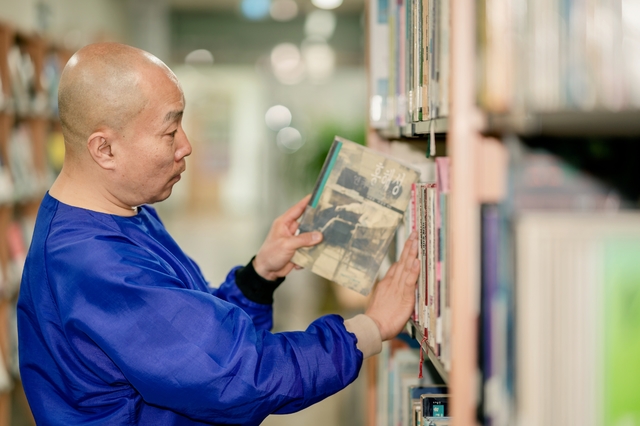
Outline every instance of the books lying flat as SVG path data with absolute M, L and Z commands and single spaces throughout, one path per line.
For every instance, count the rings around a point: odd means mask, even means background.
M 418 180 L 418 171 L 374 150 L 336 136 L 299 225 L 299 232 L 322 231 L 323 241 L 317 246 L 299 249 L 291 260 L 296 264 L 332 281 L 365 295 L 370 292 L 389 245 L 408 205 L 412 184 Z

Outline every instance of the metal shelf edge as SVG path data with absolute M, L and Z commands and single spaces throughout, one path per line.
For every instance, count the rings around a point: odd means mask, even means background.
M 504 133 L 514 133 L 526 136 L 542 135 L 559 136 L 640 136 L 640 110 L 629 110 L 625 111 L 567 111 L 532 113 L 495 114 L 487 112 L 483 133 L 487 134 Z
M 430 134 L 432 123 L 434 127 L 434 133 L 440 134 L 448 132 L 448 117 L 442 117 L 425 121 L 413 122 L 407 124 L 403 126 L 392 126 L 385 128 L 378 129 L 379 133 L 384 137 L 389 139 L 406 137 L 407 138 L 425 137 Z
M 413 320 L 410 320 L 409 323 L 415 337 L 421 345 L 422 349 L 426 352 L 429 359 L 433 365 L 440 376 L 446 384 L 449 384 L 449 374 L 446 370 L 442 362 L 429 346 L 425 343 L 422 342 L 424 336 L 422 331 L 416 325 Z

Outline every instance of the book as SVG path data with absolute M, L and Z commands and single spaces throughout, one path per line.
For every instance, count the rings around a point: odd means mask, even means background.
M 421 396 L 422 406 L 422 410 L 423 418 L 428 419 L 435 417 L 440 418 L 444 417 L 448 417 L 449 413 L 448 406 L 448 394 L 425 394 Z
M 425 342 L 438 357 L 445 363 L 448 358 L 448 335 L 450 331 L 447 294 L 448 293 L 447 276 L 447 212 L 449 185 L 448 181 L 449 169 L 449 159 L 445 157 L 438 157 L 434 163 L 435 171 L 432 182 L 418 182 L 412 186 L 411 200 L 406 214 L 410 228 L 418 233 L 419 247 L 418 257 L 422 266 L 418 280 L 418 285 L 416 289 L 416 304 L 412 318 L 425 337 Z M 403 244 L 404 240 L 399 240 L 397 246 Z
M 517 422 L 522 425 L 560 424 L 565 425 L 614 425 L 639 419 L 640 370 L 637 361 L 640 351 L 640 318 L 638 306 L 640 284 L 640 214 L 636 211 L 612 213 L 608 212 L 526 212 L 515 222 L 516 284 L 516 368 Z
M 369 69 L 370 73 L 369 77 L 370 111 L 369 122 L 372 128 L 386 128 L 389 124 L 388 97 L 389 87 L 389 17 L 387 1 L 383 0 L 378 0 L 370 3 L 369 12 L 369 19 L 368 36 L 370 41 L 370 45 L 374 45 L 378 48 L 369 50 Z
M 640 98 L 640 75 L 637 70 L 636 50 L 628 42 L 638 32 L 638 24 L 627 19 L 635 13 L 615 2 L 566 2 L 558 0 L 539 1 L 531 0 L 498 2 L 483 0 L 477 3 L 477 17 L 480 82 L 480 103 L 483 109 L 496 113 L 513 112 L 520 114 L 566 110 L 580 111 L 635 110 Z M 608 33 L 602 33 L 591 25 L 595 16 L 608 16 L 602 24 Z
M 411 406 L 413 416 L 412 419 L 412 426 L 421 426 L 422 424 L 422 409 L 421 402 L 419 401 L 416 401 L 412 402 L 412 408 Z
M 293 257 L 292 262 L 318 275 L 365 295 L 369 294 L 391 241 L 409 203 L 411 187 L 419 178 L 419 171 L 391 157 L 340 137 L 336 137 L 326 159 L 308 204 L 299 222 L 298 232 L 321 231 L 324 240 L 316 246 L 298 249 Z
M 414 348 L 402 348 L 395 351 L 392 355 L 388 364 L 388 371 L 390 374 L 390 380 L 388 394 L 390 398 L 389 417 L 390 420 L 388 424 L 404 426 L 408 426 L 411 424 L 413 415 L 412 406 L 414 400 L 420 401 L 421 394 L 443 394 L 447 392 L 448 386 L 434 383 L 437 378 L 427 373 L 423 378 L 419 378 L 417 373 L 421 362 L 419 354 Z
M 428 385 L 417 385 L 409 386 L 408 390 L 409 396 L 409 410 L 413 417 L 413 423 L 420 425 L 424 416 L 422 412 L 423 408 L 423 398 L 428 395 L 438 395 L 447 394 L 448 390 L 447 385 L 441 384 L 432 384 Z

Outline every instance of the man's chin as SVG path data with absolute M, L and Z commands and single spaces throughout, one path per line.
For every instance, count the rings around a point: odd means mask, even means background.
M 158 195 L 146 203 L 147 204 L 153 204 L 164 201 L 169 198 L 169 197 L 172 193 L 172 185 L 171 187 L 167 189 L 162 193 Z

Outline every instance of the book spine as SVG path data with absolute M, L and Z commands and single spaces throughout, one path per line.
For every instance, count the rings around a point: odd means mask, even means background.
M 407 214 L 408 214 L 409 218 L 409 229 L 407 235 L 408 236 L 411 232 L 416 231 L 417 233 L 417 218 L 416 214 L 417 202 L 416 198 L 417 196 L 417 183 L 413 183 L 411 187 L 411 196 Z M 420 306 L 419 302 L 420 298 L 420 290 L 419 285 L 416 288 L 416 294 L 413 318 L 416 323 L 420 325 Z M 398 246 L 397 261 L 400 257 L 402 245 L 399 244 Z M 419 247 L 419 253 L 420 251 L 420 245 Z M 404 244 L 404 241 L 401 243 Z
M 428 323 L 428 313 L 425 308 L 427 299 L 427 278 L 426 269 L 424 266 L 426 263 L 426 251 L 427 247 L 426 240 L 426 231 L 425 226 L 426 222 L 424 219 L 425 212 L 424 205 L 424 184 L 420 184 L 417 199 L 417 215 L 419 227 L 419 259 L 422 266 L 420 271 L 418 283 L 419 293 L 419 306 L 420 320 L 419 325 L 424 330 L 424 334 L 427 339 L 429 334 Z
M 425 120 L 429 119 L 430 115 L 429 102 L 429 77 L 430 39 L 430 0 L 422 0 L 423 12 L 423 26 L 422 35 L 423 39 L 422 54 L 422 119 Z
M 430 328 L 431 332 L 428 341 L 431 348 L 435 350 L 436 343 L 435 338 L 436 323 L 437 317 L 435 308 L 436 298 L 436 280 L 435 271 L 436 267 L 435 263 L 436 255 L 435 217 L 435 184 L 428 184 L 426 193 L 427 225 L 427 254 L 428 252 L 427 265 L 428 297 Z
M 368 33 L 370 42 L 368 51 L 370 71 L 370 84 L 369 88 L 370 98 L 369 103 L 370 125 L 375 128 L 384 128 L 388 127 L 388 112 L 389 58 L 389 29 L 388 0 L 371 0 L 370 5 L 369 28 Z
M 320 177 L 317 181 L 313 191 L 312 196 L 310 200 L 310 204 L 312 208 L 316 208 L 318 204 L 321 195 L 328 178 L 334 166 L 342 145 L 342 142 L 334 140 L 329 152 L 326 160 L 320 173 Z

